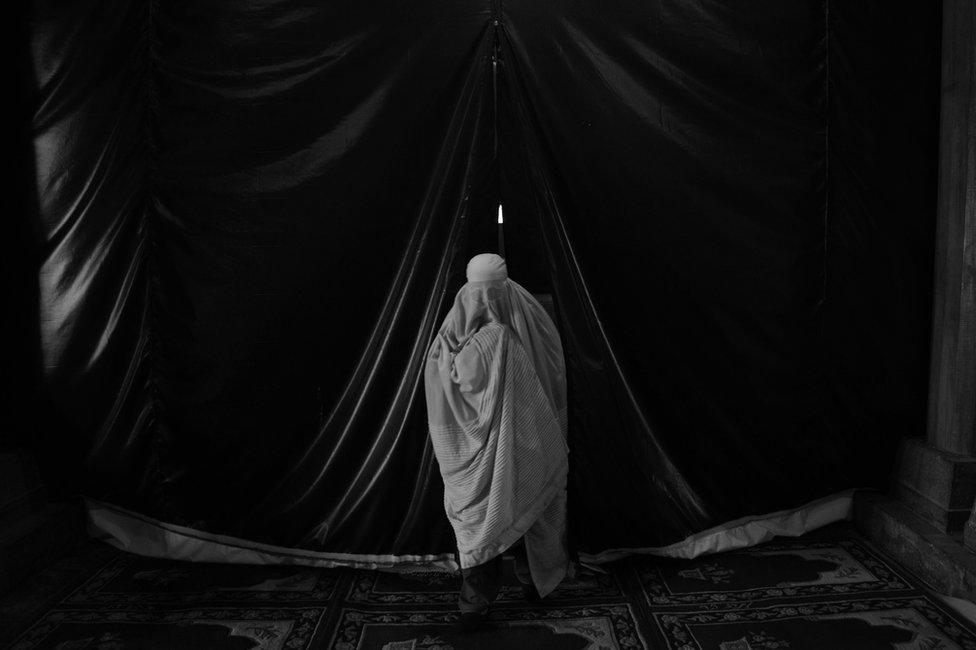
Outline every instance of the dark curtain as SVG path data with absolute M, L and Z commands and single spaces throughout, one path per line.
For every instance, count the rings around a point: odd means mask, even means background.
M 574 381 L 574 500 L 586 514 L 576 526 L 585 548 L 660 545 L 728 519 L 792 507 L 859 481 L 847 460 L 845 439 L 821 446 L 815 430 L 825 384 L 818 362 L 817 319 L 822 292 L 824 210 L 819 200 L 825 173 L 824 16 L 820 2 L 779 3 L 763 12 L 741 5 L 704 11 L 700 4 L 660 3 L 650 16 L 645 2 L 618 5 L 614 21 L 606 21 L 592 4 L 570 4 L 557 13 L 529 3 L 511 4 L 510 59 L 516 87 L 512 104 L 522 108 L 518 141 L 523 143 L 556 284 L 556 296 L 563 311 Z
M 38 399 L 39 455 L 66 486 L 163 520 L 279 545 L 335 552 L 406 555 L 451 551 L 454 539 L 442 511 L 440 478 L 426 438 L 422 357 L 472 254 L 494 249 L 494 206 L 505 204 L 508 260 L 513 277 L 535 291 L 553 294 L 570 370 L 571 424 L 570 518 L 575 545 L 586 550 L 667 544 L 724 521 L 796 506 L 844 488 L 883 485 L 895 445 L 923 428 L 937 127 L 939 18 L 936 4 L 911 19 L 888 17 L 882 3 L 633 1 L 607 6 L 580 2 L 424 3 L 172 2 L 119 0 L 109 3 L 38 3 L 32 18 L 31 59 L 37 93 L 32 130 L 39 212 L 37 340 L 42 389 Z
M 827 296 L 823 316 L 824 361 L 829 375 L 829 428 L 833 436 L 849 439 L 855 459 L 874 459 L 862 469 L 866 481 L 883 487 L 900 437 L 925 435 L 929 364 L 937 191 L 941 41 L 941 1 L 907 12 L 893 12 L 882 3 L 833 3 L 829 14 L 831 38 L 829 66 L 829 183 L 827 196 Z
M 33 445 L 44 467 L 46 481 L 54 493 L 88 488 L 97 493 L 112 484 L 131 492 L 149 475 L 150 405 L 148 386 L 146 297 L 150 288 L 146 262 L 145 213 L 149 196 L 148 171 L 153 162 L 147 145 L 148 109 L 147 76 L 150 34 L 146 4 L 124 0 L 85 3 L 34 3 L 25 18 L 30 30 L 27 92 L 32 93 L 31 156 L 20 163 L 33 173 L 27 181 L 37 202 L 22 211 L 29 221 L 31 238 L 22 242 L 18 257 L 33 276 L 26 292 L 35 300 L 30 310 L 7 312 L 8 317 L 22 317 L 33 335 L 11 342 L 11 348 L 21 346 L 34 362 L 32 372 L 17 373 L 16 382 L 27 386 L 36 376 L 40 389 L 34 400 L 12 405 L 5 423 L 28 422 L 19 443 Z

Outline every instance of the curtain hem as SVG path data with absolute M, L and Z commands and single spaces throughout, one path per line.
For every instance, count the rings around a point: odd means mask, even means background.
M 642 554 L 689 559 L 702 555 L 732 550 L 755 545 L 777 536 L 795 537 L 832 523 L 850 519 L 853 511 L 853 488 L 812 501 L 800 507 L 757 516 L 750 516 L 731 521 L 692 535 L 678 542 L 666 546 L 610 549 L 594 554 L 579 552 L 580 561 L 586 564 L 603 564 L 629 555 Z
M 349 567 L 398 571 L 425 570 L 438 568 L 454 572 L 459 568 L 454 553 L 423 555 L 381 555 L 321 552 L 269 545 L 230 536 L 209 533 L 156 520 L 108 503 L 86 498 L 89 533 L 119 549 L 140 555 L 197 562 L 300 565 L 322 567 Z M 795 508 L 758 516 L 741 518 L 701 532 L 668 546 L 611 549 L 594 554 L 579 552 L 582 564 L 597 565 L 630 555 L 643 554 L 689 559 L 702 555 L 752 546 L 777 536 L 798 536 L 834 522 L 851 519 L 854 489 L 836 493 Z
M 322 567 L 348 567 L 407 571 L 438 567 L 449 570 L 456 570 L 457 564 L 453 554 L 410 555 L 358 554 L 314 551 L 270 545 L 230 536 L 204 532 L 191 528 L 167 523 L 103 502 L 86 497 L 85 502 L 88 514 L 88 530 L 91 535 L 119 549 L 139 555 L 196 562 L 299 565 Z

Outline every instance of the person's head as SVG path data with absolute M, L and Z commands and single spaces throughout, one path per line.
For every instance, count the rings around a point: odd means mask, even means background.
M 483 253 L 474 256 L 468 263 L 466 274 L 468 282 L 484 282 L 489 281 L 504 280 L 508 278 L 506 262 L 503 258 L 496 254 L 488 253 Z
M 565 373 L 561 344 L 557 328 L 541 304 L 523 287 L 508 276 L 505 260 L 497 254 L 485 253 L 472 257 L 466 268 L 467 281 L 458 291 L 454 303 L 431 346 L 431 358 L 439 358 L 444 349 L 455 354 L 486 325 L 493 324 L 504 326 L 509 334 L 529 355 L 557 413 L 562 413 L 565 408 L 565 388 L 559 388 Z
M 455 313 L 458 318 L 458 324 L 468 336 L 488 322 L 506 322 L 509 298 L 507 289 L 508 278 L 505 260 L 496 254 L 484 253 L 475 256 L 469 261 L 466 271 L 467 283 L 459 290 L 455 303 Z

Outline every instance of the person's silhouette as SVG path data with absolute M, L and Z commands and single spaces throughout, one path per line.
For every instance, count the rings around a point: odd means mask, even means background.
M 546 597 L 572 569 L 566 543 L 566 485 L 568 458 L 566 439 L 566 385 L 561 343 L 555 326 L 545 310 L 524 288 L 508 278 L 505 261 L 496 254 L 475 255 L 467 266 L 467 283 L 461 288 L 428 353 L 425 374 L 429 432 L 445 485 L 445 510 L 455 532 L 463 581 L 459 596 L 460 628 L 470 629 L 484 616 L 500 587 L 502 553 L 521 540 L 525 549 L 516 555 L 516 572 L 529 597 Z

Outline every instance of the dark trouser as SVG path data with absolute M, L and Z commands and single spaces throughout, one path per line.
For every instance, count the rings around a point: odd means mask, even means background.
M 462 583 L 459 595 L 459 608 L 462 613 L 486 611 L 497 596 L 502 582 L 503 564 L 503 556 L 499 555 L 484 563 L 471 567 L 461 569 Z M 515 556 L 515 563 L 516 575 L 519 581 L 524 584 L 531 584 L 531 576 L 529 570 L 523 541 L 519 540 L 511 549 Z

